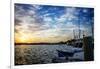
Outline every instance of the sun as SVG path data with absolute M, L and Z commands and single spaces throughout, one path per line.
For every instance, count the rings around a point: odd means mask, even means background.
M 32 36 L 32 35 L 24 33 L 22 34 L 17 33 L 15 36 L 15 42 L 18 43 L 31 43 L 33 39 Z
M 27 42 L 29 40 L 28 36 L 24 35 L 20 37 L 19 40 L 21 42 Z

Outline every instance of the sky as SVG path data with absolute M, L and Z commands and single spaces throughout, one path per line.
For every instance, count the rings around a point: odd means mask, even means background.
M 60 6 L 43 5 L 24 4 L 20 4 L 16 3 L 14 6 L 15 9 L 14 14 L 15 12 L 14 21 L 15 28 L 14 26 L 15 32 L 15 42 L 18 43 L 34 43 L 47 42 L 51 43 L 60 42 L 64 41 L 62 42 L 66 42 L 65 41 L 75 38 L 73 36 L 73 32 L 74 30 L 74 34 L 77 36 L 79 32 L 79 28 L 81 32 L 81 35 L 80 36 L 81 38 L 84 32 L 85 36 L 91 36 L 93 32 L 92 33 L 92 29 L 94 24 L 94 10 L 93 8 L 77 7 Z

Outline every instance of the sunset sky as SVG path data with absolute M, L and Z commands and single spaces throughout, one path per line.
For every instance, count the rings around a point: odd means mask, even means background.
M 66 41 L 73 38 L 73 30 L 77 31 L 76 32 L 75 34 L 78 34 L 79 22 L 80 24 L 80 30 L 82 31 L 84 31 L 85 35 L 88 36 L 92 35 L 91 28 L 93 24 L 94 20 L 93 17 L 94 19 L 94 9 L 92 8 L 88 8 L 72 7 L 57 6 L 41 5 L 24 4 L 15 4 L 15 42 L 18 43 L 34 43 L 45 42 L 49 42 L 53 43 L 55 42 Z M 84 32 L 81 32 L 81 37 L 82 35 L 82 33 Z

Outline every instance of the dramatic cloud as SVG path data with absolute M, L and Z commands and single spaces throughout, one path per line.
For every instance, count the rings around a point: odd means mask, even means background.
M 92 35 L 92 30 L 94 19 L 93 21 L 94 15 L 94 9 L 92 8 L 88 8 L 72 7 L 55 6 L 42 5 L 38 5 L 24 4 L 15 4 L 15 36 L 16 42 L 21 42 L 21 38 L 22 36 L 29 39 L 26 41 L 28 42 L 30 38 L 31 41 L 29 42 L 54 42 L 67 41 L 68 39 L 72 39 L 73 37 L 73 29 L 74 31 L 75 29 L 77 36 L 80 28 L 81 31 L 81 36 L 82 38 L 83 30 L 87 37 L 88 36 Z

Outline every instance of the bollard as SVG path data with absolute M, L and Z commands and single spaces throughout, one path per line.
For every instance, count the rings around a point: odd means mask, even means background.
M 83 37 L 83 43 L 84 55 L 84 60 L 87 61 L 93 61 L 94 59 L 94 45 L 92 37 Z

